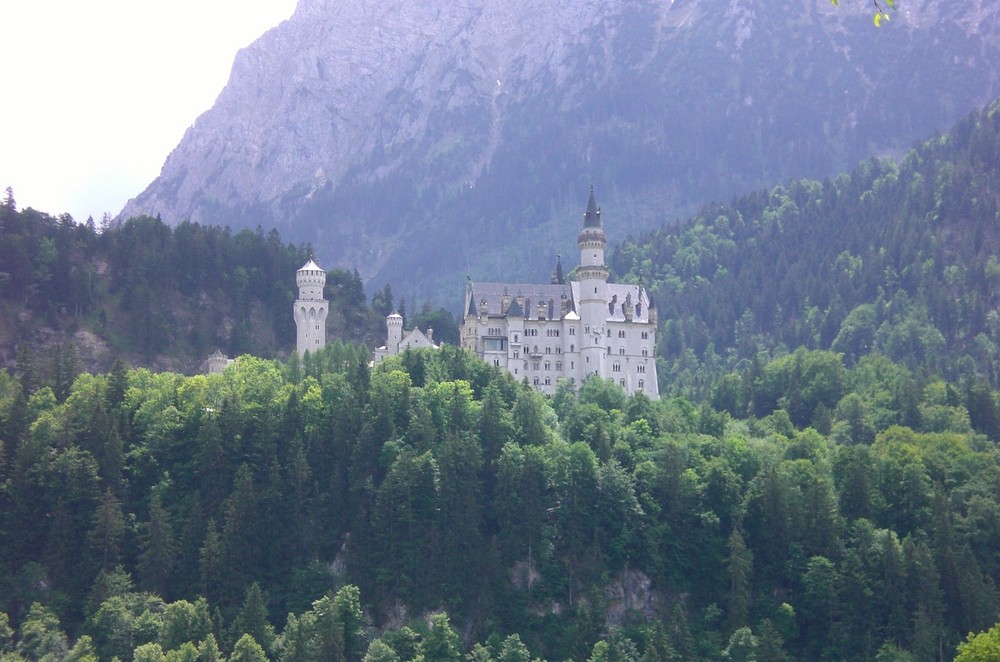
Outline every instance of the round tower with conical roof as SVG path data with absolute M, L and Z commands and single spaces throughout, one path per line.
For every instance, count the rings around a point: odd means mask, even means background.
M 403 318 L 398 312 L 394 311 L 386 317 L 387 335 L 386 349 L 389 355 L 394 355 L 398 353 L 403 334 Z
M 580 297 L 578 311 L 583 329 L 583 338 L 581 344 L 582 376 L 592 373 L 604 375 L 603 366 L 606 349 L 605 330 L 608 314 L 607 282 L 609 275 L 605 262 L 605 250 L 607 242 L 592 187 L 591 187 L 587 210 L 584 215 L 584 224 L 578 236 L 578 246 L 580 250 L 580 265 L 577 270 Z
M 292 306 L 297 329 L 297 351 L 301 356 L 307 351 L 314 352 L 324 347 L 326 338 L 326 321 L 329 310 L 328 302 L 323 297 L 327 274 L 315 261 L 311 259 L 297 271 L 296 279 L 298 290 L 298 297 Z

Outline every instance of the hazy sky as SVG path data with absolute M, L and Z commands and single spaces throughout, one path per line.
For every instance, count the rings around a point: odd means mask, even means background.
M 55 215 L 68 212 L 81 222 L 91 214 L 97 222 L 105 211 L 114 215 L 157 176 L 164 160 L 196 118 L 210 107 L 227 81 L 236 52 L 292 14 L 296 0 L 0 0 L 0 85 L 0 191 L 11 185 L 19 208 L 31 207 Z

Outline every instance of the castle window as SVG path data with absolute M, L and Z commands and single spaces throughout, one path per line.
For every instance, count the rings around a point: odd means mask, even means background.
M 571 361 L 570 368 L 571 370 L 575 369 L 575 362 L 573 361 Z
M 513 358 L 515 358 L 515 359 L 519 358 L 519 351 L 515 350 L 513 353 Z
M 514 341 L 515 343 L 519 342 L 519 334 L 515 333 L 514 336 Z
M 640 373 L 644 373 L 645 371 L 646 366 L 641 364 L 637 366 L 637 372 Z
M 621 355 L 625 355 L 625 349 L 624 347 L 620 347 L 619 350 L 619 354 Z
M 318 339 L 319 338 L 315 339 L 315 344 L 318 345 L 320 344 L 320 340 Z
M 534 377 L 533 380 L 533 384 L 534 386 L 538 386 L 540 382 L 539 378 L 538 377 Z
M 539 362 L 535 361 L 536 362 L 532 362 L 532 369 L 537 371 L 538 369 L 539 371 Z
M 641 311 L 642 305 L 641 303 L 636 303 L 635 310 L 635 312 L 637 316 L 641 315 Z
M 619 338 L 623 339 L 626 337 L 626 333 L 625 330 L 619 330 L 618 335 Z
M 575 327 L 570 327 L 568 331 L 569 335 L 575 335 Z
M 556 371 L 561 372 L 562 370 L 562 363 L 560 362 L 556 362 L 555 367 L 556 365 Z
M 576 345 L 572 344 L 570 346 L 570 351 L 571 353 L 575 352 L 575 346 Z
M 620 385 L 623 387 L 627 386 L 626 385 L 625 379 L 623 378 L 621 379 L 620 380 Z
M 315 327 L 316 330 L 320 330 L 320 325 L 317 324 Z
M 556 347 L 556 352 L 557 354 L 561 354 L 561 347 L 559 346 Z
M 546 386 L 550 386 L 551 384 L 551 379 L 550 377 L 546 377 L 544 381 L 544 383 Z
M 499 359 L 498 358 L 494 358 L 493 363 L 495 367 L 499 367 L 500 363 Z
M 585 328 L 585 333 L 588 334 L 590 333 L 590 329 L 589 325 L 586 325 Z
M 550 354 L 551 352 L 551 348 L 550 346 L 546 346 L 545 348 L 545 352 L 546 354 Z
M 641 339 L 644 340 L 648 340 L 649 333 L 647 331 L 643 331 L 641 334 Z
M 613 364 L 612 369 L 613 372 L 621 372 L 621 364 L 617 362 Z
M 642 355 L 643 357 L 647 357 L 648 355 L 648 350 L 647 348 L 643 348 L 642 351 Z
M 547 360 L 544 364 L 544 368 L 547 372 L 548 371 L 551 369 L 551 363 L 548 361 Z
M 639 381 L 638 379 L 638 387 L 641 389 L 645 388 L 644 387 L 644 380 L 640 379 Z

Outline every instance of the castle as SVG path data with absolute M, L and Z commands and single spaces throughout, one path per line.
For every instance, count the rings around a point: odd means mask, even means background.
M 655 400 L 659 395 L 655 361 L 656 308 L 642 285 L 608 283 L 609 272 L 605 264 L 606 237 L 592 188 L 579 237 L 580 263 L 575 281 L 565 281 L 559 258 L 549 284 L 488 283 L 466 282 L 464 305 L 465 315 L 460 330 L 460 345 L 491 364 L 525 380 L 544 393 L 554 394 L 557 379 L 564 378 L 576 386 L 591 374 L 616 381 L 630 394 L 641 392 Z M 297 273 L 298 296 L 292 307 L 297 330 L 297 350 L 299 355 L 325 347 L 325 325 L 330 303 L 322 297 L 327 274 L 311 259 Z M 395 312 L 386 317 L 387 342 L 373 352 L 373 363 L 411 348 L 435 348 L 432 328 L 423 333 L 418 327 L 404 333 L 402 316 Z M 215 363 L 221 368 L 225 357 L 218 353 Z
M 465 315 L 460 331 L 461 345 L 492 365 L 505 369 L 519 379 L 524 378 L 542 392 L 553 394 L 557 378 L 567 378 L 576 386 L 591 374 L 614 380 L 630 394 L 641 392 L 655 400 L 659 396 L 654 353 L 657 314 L 649 295 L 641 285 L 608 283 L 609 272 L 605 264 L 606 238 L 592 188 L 579 237 L 580 262 L 576 281 L 565 282 L 559 260 L 549 284 L 475 283 L 470 280 L 466 282 L 464 305 Z

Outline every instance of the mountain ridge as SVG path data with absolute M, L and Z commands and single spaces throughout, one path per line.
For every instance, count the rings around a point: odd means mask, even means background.
M 898 152 L 1000 93 L 1000 10 L 978 3 L 907 2 L 886 29 L 875 31 L 866 7 L 806 3 L 793 13 L 774 3 L 685 0 L 665 4 L 634 0 L 547 5 L 531 1 L 508 4 L 487 0 L 454 4 L 339 2 L 301 2 L 293 16 L 237 55 L 230 80 L 213 108 L 198 118 L 148 189 L 127 205 L 120 216 L 159 214 L 172 225 L 183 220 L 245 228 L 276 227 L 290 240 L 311 242 L 326 263 L 358 268 L 366 282 L 389 282 L 409 299 L 449 303 L 464 274 L 495 278 L 545 278 L 557 252 L 570 255 L 575 229 L 563 220 L 575 215 L 589 183 L 596 184 L 618 239 L 692 212 L 707 200 L 721 199 L 790 177 L 830 176 L 873 154 Z

